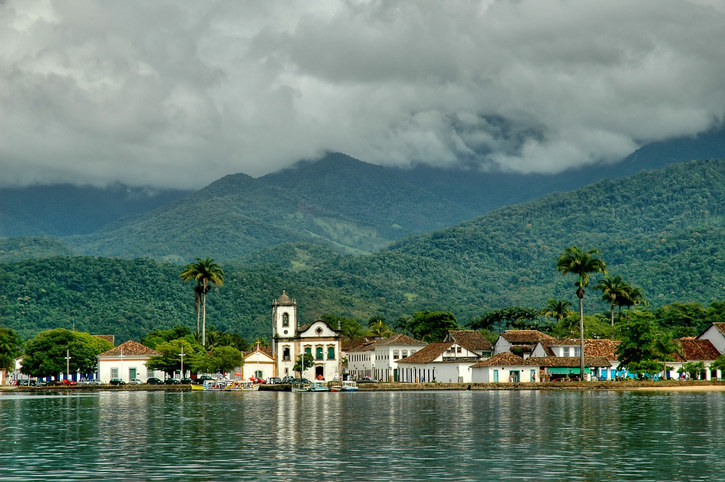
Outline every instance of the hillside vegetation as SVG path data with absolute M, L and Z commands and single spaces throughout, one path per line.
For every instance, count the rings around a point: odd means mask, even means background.
M 452 311 L 462 323 L 487 311 L 514 305 L 542 308 L 549 297 L 575 300 L 573 281 L 556 273 L 556 259 L 565 247 L 575 244 L 586 249 L 599 248 L 611 274 L 618 274 L 631 284 L 642 287 L 646 298 L 655 308 L 671 302 L 697 302 L 707 305 L 725 296 L 725 160 L 710 160 L 685 163 L 623 179 L 602 181 L 574 192 L 549 195 L 537 201 L 501 209 L 448 229 L 405 239 L 384 250 L 365 256 L 343 255 L 324 246 L 300 242 L 279 244 L 223 264 L 227 275 L 224 285 L 208 294 L 208 324 L 219 329 L 238 332 L 247 338 L 270 335 L 269 305 L 284 289 L 299 301 L 303 321 L 328 313 L 366 319 L 373 315 L 392 320 L 424 309 Z M 94 333 L 114 333 L 120 338 L 138 338 L 149 330 L 177 325 L 195 326 L 192 289 L 178 278 L 181 265 L 144 260 L 128 260 L 85 257 L 57 257 L 0 264 L 0 315 L 4 324 L 27 336 L 46 328 L 75 326 Z M 607 310 L 598 293 L 588 290 L 585 305 L 588 313 Z M 207 250 L 194 254 L 208 257 Z

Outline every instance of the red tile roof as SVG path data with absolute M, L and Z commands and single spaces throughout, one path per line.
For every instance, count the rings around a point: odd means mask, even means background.
M 441 355 L 455 343 L 452 342 L 437 342 L 429 344 L 420 350 L 404 359 L 398 360 L 398 364 L 403 363 L 430 363 Z
M 507 330 L 499 336 L 501 336 L 510 343 L 534 344 L 539 341 L 553 339 L 551 336 L 536 330 Z
M 551 356 L 549 357 L 529 357 L 527 360 L 530 364 L 542 367 L 580 367 L 580 357 L 561 357 Z M 585 367 L 608 367 L 612 365 L 606 357 L 596 356 L 585 356 Z
M 258 351 L 264 354 L 270 358 L 273 358 L 272 349 L 270 346 L 260 346 Z M 257 348 L 255 346 L 255 349 L 250 351 L 243 352 L 242 354 L 244 358 L 245 358 L 257 352 Z
M 617 340 L 605 339 L 584 339 L 585 345 L 584 353 L 586 357 L 604 357 L 610 360 L 617 360 L 618 358 L 615 353 L 616 350 L 621 342 Z
M 709 340 L 703 339 L 695 339 L 683 338 L 679 340 L 682 346 L 682 352 L 686 361 L 695 361 L 714 360 L 718 358 L 720 354 L 713 344 Z
M 492 351 L 492 345 L 490 341 L 483 336 L 480 332 L 473 330 L 449 330 L 446 340 L 450 341 L 454 341 L 463 347 L 471 351 Z
M 144 355 L 151 356 L 160 355 L 161 353 L 155 350 L 132 340 L 130 340 L 110 350 L 100 354 L 97 356 L 112 357 L 116 356 L 120 357 L 121 355 L 126 356 Z
M 403 345 L 424 346 L 426 345 L 426 343 L 415 339 L 406 335 L 402 334 L 396 334 L 388 338 L 379 339 L 374 342 L 375 346 Z
M 485 367 L 490 366 L 528 366 L 533 364 L 523 358 L 508 352 L 504 352 L 485 360 L 480 361 L 472 365 L 471 368 Z
M 110 342 L 111 344 L 115 346 L 115 335 L 93 335 L 93 336 L 98 338 L 103 339 Z

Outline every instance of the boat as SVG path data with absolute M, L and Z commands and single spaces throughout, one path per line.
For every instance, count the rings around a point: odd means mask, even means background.
M 224 387 L 224 391 L 254 391 L 259 390 L 259 384 L 255 384 L 255 383 L 251 381 L 247 381 L 235 380 Z
M 358 387 L 356 382 L 351 380 L 344 380 L 346 381 L 342 381 L 342 385 L 341 386 L 340 391 L 358 391 Z
M 313 381 L 310 385 L 307 391 L 314 392 L 326 392 L 330 391 L 330 388 L 324 383 L 326 382 L 318 381 Z
M 310 383 L 300 382 L 296 383 L 293 383 L 291 387 L 291 391 L 294 392 L 308 392 L 311 385 Z
M 192 384 L 191 387 L 192 391 L 203 391 L 204 389 L 205 388 L 201 385 L 196 384 Z

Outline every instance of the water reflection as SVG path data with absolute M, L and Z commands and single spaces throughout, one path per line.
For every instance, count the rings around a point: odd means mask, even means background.
M 114 391 L 83 395 L 0 395 L 0 431 L 1 435 L 0 480 L 21 480 L 54 478 L 71 479 L 310 479 L 404 480 L 453 478 L 476 479 L 644 478 L 658 480 L 723 478 L 724 468 L 725 393 L 548 392 L 544 391 L 326 393 L 220 392 L 132 392 Z

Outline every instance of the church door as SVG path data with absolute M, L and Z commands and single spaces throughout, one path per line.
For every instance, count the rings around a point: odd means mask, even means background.
M 324 367 L 322 366 L 319 366 L 315 367 L 315 379 L 324 379 Z

